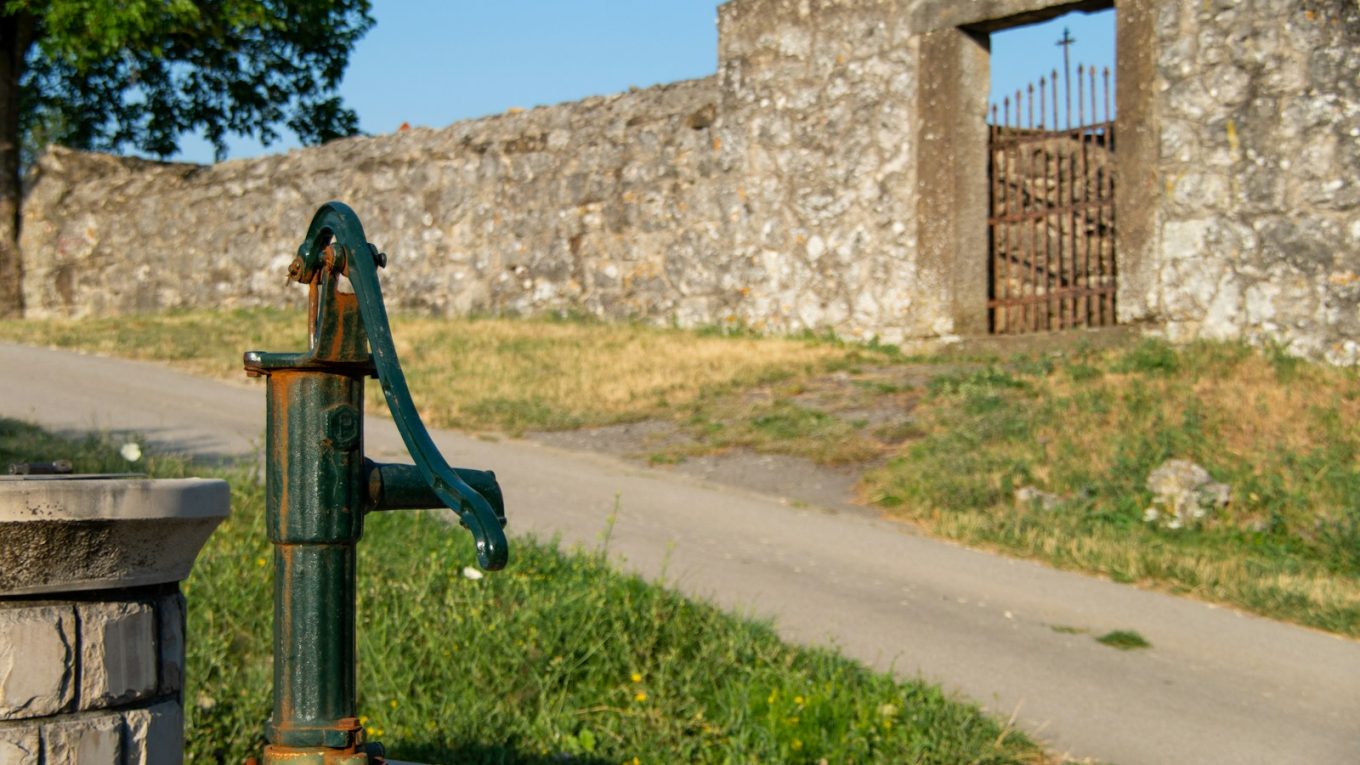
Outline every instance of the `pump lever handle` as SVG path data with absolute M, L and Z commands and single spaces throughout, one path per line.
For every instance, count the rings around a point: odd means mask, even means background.
M 366 479 L 369 511 L 378 511 L 438 508 L 444 505 L 424 479 L 416 465 L 385 463 L 378 463 L 366 458 L 363 463 Z M 505 522 L 504 498 L 494 472 L 454 467 L 453 472 L 471 488 L 486 499 L 503 526 Z
M 469 486 L 447 463 L 430 436 L 413 404 L 408 386 L 398 360 L 377 276 L 377 267 L 385 264 L 383 256 L 368 241 L 358 217 L 347 205 L 333 200 L 322 206 L 315 215 L 300 253 L 303 268 L 310 270 L 322 268 L 328 246 L 335 261 L 329 266 L 348 276 L 358 302 L 360 316 L 369 344 L 379 383 L 399 432 L 425 482 L 444 505 L 455 511 L 474 538 L 479 565 L 488 570 L 502 569 L 508 561 L 508 544 L 503 530 L 504 516 L 498 514 L 483 495 Z

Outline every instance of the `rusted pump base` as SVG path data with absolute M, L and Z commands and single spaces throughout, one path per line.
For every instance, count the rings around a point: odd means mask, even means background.
M 379 752 L 371 756 L 365 747 L 346 749 L 324 748 L 298 748 L 273 745 L 266 745 L 264 753 L 264 765 L 385 765 L 385 761 Z

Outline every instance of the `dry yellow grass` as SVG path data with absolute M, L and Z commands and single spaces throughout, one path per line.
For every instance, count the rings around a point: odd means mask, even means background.
M 168 362 L 177 367 L 196 374 L 224 379 L 243 378 L 242 355 L 246 350 L 286 350 L 304 348 L 306 341 L 305 319 L 301 313 L 256 310 L 252 311 L 212 312 L 207 311 L 175 312 L 107 318 L 0 321 L 0 339 L 34 345 L 67 348 L 100 355 Z
M 624 324 L 520 319 L 441 319 L 399 315 L 392 320 L 398 352 L 419 410 L 430 425 L 470 429 L 515 431 L 596 425 L 642 418 L 694 400 L 705 390 L 815 372 L 846 355 L 846 351 L 824 344 L 788 339 L 732 337 Z M 241 379 L 241 354 L 247 350 L 289 351 L 305 349 L 305 320 L 303 311 L 242 310 L 229 312 L 194 311 L 102 319 L 0 322 L 0 339 L 78 349 L 101 354 L 164 361 L 195 373 L 227 379 Z M 376 410 L 386 409 L 374 385 L 368 403 Z
M 1344 370 L 1315 365 L 1301 366 L 1290 384 L 1281 384 L 1279 373 L 1269 360 L 1257 353 L 1236 362 L 1230 375 L 1204 376 L 1194 382 L 1193 393 L 1208 409 L 1225 414 L 1218 424 L 1223 446 L 1235 454 L 1251 454 L 1267 443 L 1275 449 L 1303 450 L 1318 442 L 1312 425 L 1313 415 L 1317 409 L 1335 409 L 1340 417 L 1354 421 L 1360 416 L 1360 388 L 1354 375 Z
M 560 428 L 637 419 L 692 402 L 705 390 L 816 371 L 846 355 L 833 347 L 794 340 L 712 336 L 691 332 L 628 325 L 500 319 L 457 321 L 407 317 L 393 321 L 398 350 L 420 407 L 441 423 L 468 428 Z

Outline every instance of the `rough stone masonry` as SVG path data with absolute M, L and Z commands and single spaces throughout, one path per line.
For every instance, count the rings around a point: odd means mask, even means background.
M 122 592 L 106 601 L 0 601 L 0 763 L 7 765 L 41 765 L 45 763 L 89 763 L 93 765 L 149 765 L 181 761 L 184 599 L 173 586 Z
M 81 316 L 200 306 L 297 305 L 283 275 L 312 212 L 327 199 L 347 200 L 392 259 L 384 288 L 392 306 L 444 315 L 568 313 L 681 325 L 738 325 L 765 331 L 830 330 L 843 337 L 898 342 L 948 340 L 987 332 L 987 35 L 1067 11 L 1116 8 L 1118 319 L 1175 338 L 1241 338 L 1344 364 L 1360 360 L 1360 48 L 1360 5 L 1354 0 L 1079 0 L 731 0 L 719 8 L 719 67 L 709 78 L 462 122 L 441 130 L 417 129 L 207 167 L 149 162 L 53 149 L 33 169 L 22 228 L 28 316 Z

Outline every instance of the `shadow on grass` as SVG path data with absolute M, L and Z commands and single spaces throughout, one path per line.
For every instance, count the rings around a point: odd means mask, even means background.
M 590 755 L 574 755 L 565 753 L 543 754 L 533 754 L 520 751 L 514 743 L 494 744 L 473 743 L 452 747 L 432 743 L 428 744 L 404 744 L 399 751 L 388 755 L 398 762 L 424 763 L 432 765 L 616 765 L 616 760 L 609 760 Z

